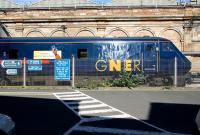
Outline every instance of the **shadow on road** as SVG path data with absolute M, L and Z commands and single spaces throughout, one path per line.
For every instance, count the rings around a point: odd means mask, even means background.
M 8 115 L 15 121 L 16 125 L 16 135 L 61 135 L 77 123 L 80 119 L 70 110 L 63 105 L 60 101 L 56 99 L 34 98 L 22 97 L 0 96 L 0 113 L 2 113 Z
M 152 124 L 163 128 L 167 130 L 167 131 L 174 132 L 189 134 L 191 134 L 194 127 L 194 122 L 199 109 L 200 109 L 200 105 L 186 104 L 167 103 L 151 103 L 151 107 L 150 107 L 148 120 L 144 120 L 147 122 Z
M 6 114 L 12 117 L 16 124 L 16 135 L 61 135 L 80 121 L 80 118 L 69 109 L 64 106 L 59 100 L 55 99 L 36 98 L 3 96 L 0 96 L 0 113 Z M 170 132 L 178 133 L 191 134 L 193 127 L 193 123 L 199 108 L 200 108 L 200 105 L 185 104 L 159 103 L 152 103 L 149 112 L 149 118 L 143 121 L 151 124 L 166 130 Z M 145 124 L 137 120 L 133 119 L 109 119 L 90 122 L 84 122 L 79 126 L 86 127 L 111 128 L 116 129 L 128 129 L 138 131 L 147 132 L 151 131 L 157 133 L 161 131 Z M 97 135 L 101 133 L 96 133 L 84 131 L 73 131 L 72 134 L 75 135 L 91 135 Z M 97 116 L 87 116 L 89 115 L 81 117 L 90 118 L 104 118 Z M 77 102 L 78 106 L 80 101 L 76 100 L 72 101 L 67 102 Z M 80 110 L 76 110 L 77 114 Z

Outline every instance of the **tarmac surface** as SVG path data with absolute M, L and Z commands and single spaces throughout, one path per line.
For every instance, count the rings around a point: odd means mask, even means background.
M 45 135 L 43 134 L 54 135 L 96 135 L 125 134 L 123 135 L 140 134 L 148 135 L 152 134 L 159 135 L 166 135 L 174 133 L 182 135 L 185 134 L 192 134 L 194 121 L 197 113 L 200 107 L 200 90 L 192 88 L 173 88 L 169 89 L 157 88 L 136 88 L 132 90 L 125 88 L 101 88 L 94 90 L 74 90 L 69 87 L 41 87 L 36 88 L 32 87 L 22 88 L 15 88 L 0 88 L 0 113 L 6 114 L 12 117 L 16 124 L 16 135 Z

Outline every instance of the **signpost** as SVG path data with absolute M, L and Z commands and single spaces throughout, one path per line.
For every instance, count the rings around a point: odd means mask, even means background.
M 1 64 L 2 68 L 22 68 L 22 61 L 20 60 L 2 60 Z
M 54 79 L 58 81 L 69 81 L 70 79 L 70 59 L 67 59 L 63 60 L 55 60 L 54 65 Z

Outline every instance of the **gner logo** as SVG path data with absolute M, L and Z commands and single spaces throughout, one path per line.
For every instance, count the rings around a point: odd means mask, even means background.
M 107 61 L 103 60 L 98 60 L 95 65 L 96 70 L 100 72 L 103 72 L 107 70 L 108 68 L 110 72 L 117 71 L 119 72 L 122 71 L 122 66 L 124 70 L 128 72 L 135 71 L 135 72 L 137 71 L 141 71 L 142 65 L 140 61 L 141 60 L 126 60 L 122 62 L 121 60 L 111 60 Z

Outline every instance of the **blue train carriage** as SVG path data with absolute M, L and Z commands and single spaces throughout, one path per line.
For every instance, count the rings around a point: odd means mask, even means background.
M 179 85 L 184 85 L 184 76 L 189 72 L 191 68 L 191 64 L 189 60 L 179 51 L 173 43 L 166 39 L 162 38 L 152 37 L 154 38 L 146 37 L 141 38 L 0 38 L 0 59 L 22 59 L 25 57 L 28 59 L 62 59 L 70 59 L 73 54 L 76 60 L 76 75 L 83 76 L 96 76 L 94 75 L 111 76 L 116 75 L 123 71 L 131 72 L 135 74 L 141 73 L 145 75 L 147 82 L 153 85 L 161 85 L 164 83 L 173 83 L 174 67 L 174 60 L 177 56 L 178 70 L 178 75 Z

